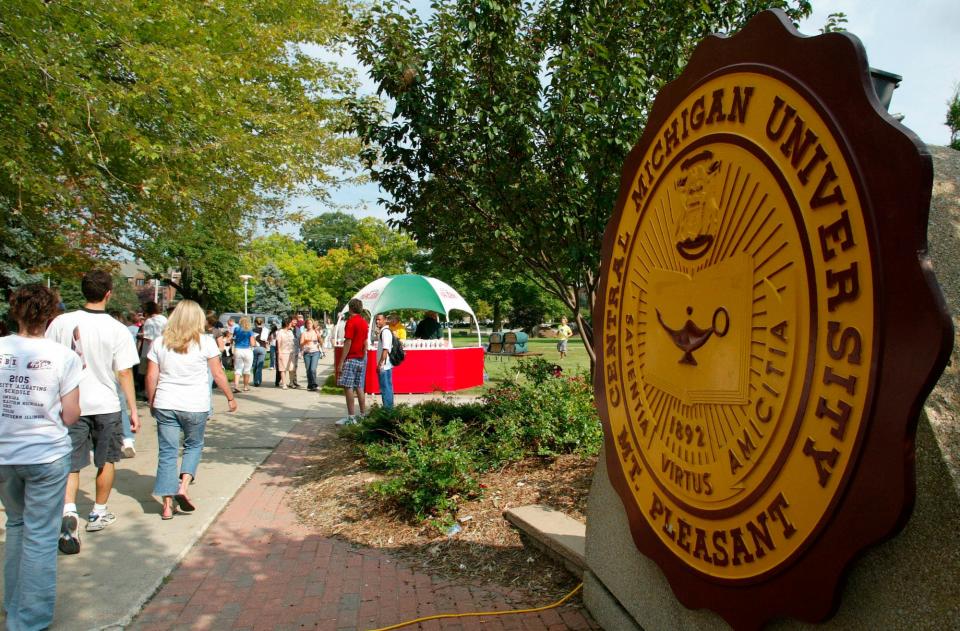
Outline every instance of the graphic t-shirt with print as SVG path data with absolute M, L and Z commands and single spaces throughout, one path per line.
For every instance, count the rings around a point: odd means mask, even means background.
M 22 337 L 17 334 L 0 338 L 0 464 L 5 465 L 50 463 L 70 453 L 71 445 L 67 430 L 61 419 L 61 398 L 79 386 L 83 372 L 80 357 L 68 348 L 47 339 Z

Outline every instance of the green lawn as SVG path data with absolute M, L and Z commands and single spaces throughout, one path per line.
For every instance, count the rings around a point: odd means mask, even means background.
M 562 361 L 556 349 L 556 340 L 549 338 L 529 338 L 528 343 L 528 352 L 543 353 L 542 358 L 551 363 L 560 365 L 565 373 L 570 374 L 589 372 L 589 359 L 580 337 L 576 336 L 568 341 L 568 352 Z M 485 368 L 488 378 L 485 386 L 457 392 L 466 393 L 481 393 L 507 378 L 516 374 L 515 367 L 520 358 L 485 355 Z M 472 346 L 476 345 L 476 336 L 453 335 L 454 347 Z M 485 335 L 483 339 L 484 345 L 488 341 Z

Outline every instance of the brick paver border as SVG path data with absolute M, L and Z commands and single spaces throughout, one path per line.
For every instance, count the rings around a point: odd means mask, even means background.
M 381 550 L 355 546 L 339 540 L 322 537 L 299 523 L 285 500 L 312 440 L 325 420 L 307 419 L 296 425 L 246 483 L 128 628 L 144 631 L 177 629 L 275 631 L 303 629 L 340 630 L 377 628 L 432 614 L 538 607 L 545 603 L 530 603 L 522 592 L 456 583 L 412 571 Z M 428 621 L 405 629 L 560 631 L 598 628 L 577 601 L 541 613 Z

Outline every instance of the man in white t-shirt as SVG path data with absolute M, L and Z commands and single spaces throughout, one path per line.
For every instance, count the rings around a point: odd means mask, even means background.
M 387 409 L 392 408 L 394 403 L 394 396 L 392 378 L 392 366 L 389 356 L 393 341 L 393 334 L 387 324 L 386 317 L 382 314 L 377 314 L 375 321 L 378 332 L 377 337 L 377 354 L 378 377 L 383 407 Z
M 136 433 L 140 425 L 135 399 L 132 367 L 140 363 L 137 351 L 129 332 L 125 326 L 106 313 L 105 308 L 112 294 L 112 279 L 110 273 L 96 269 L 85 275 L 80 286 L 87 302 L 81 310 L 63 314 L 54 319 L 47 330 L 46 337 L 74 350 L 84 362 L 80 385 L 80 402 L 81 418 L 69 431 L 72 446 L 71 469 L 67 485 L 59 545 L 60 550 L 66 554 L 77 554 L 80 548 L 79 527 L 76 499 L 79 483 L 79 471 L 90 463 L 90 450 L 94 452 L 93 462 L 97 468 L 95 504 L 88 517 L 86 531 L 102 530 L 117 518 L 107 510 L 107 502 L 113 485 L 116 462 L 120 460 L 123 439 L 120 401 L 118 396 L 117 379 L 130 413 L 131 430 Z

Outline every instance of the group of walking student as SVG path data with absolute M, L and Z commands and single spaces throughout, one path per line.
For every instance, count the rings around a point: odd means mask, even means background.
M 281 323 L 270 326 L 264 323 L 262 318 L 257 318 L 252 325 L 249 318 L 241 317 L 238 324 L 231 317 L 222 329 L 212 315 L 209 329 L 223 352 L 228 353 L 233 363 L 234 375 L 234 393 L 249 392 L 251 383 L 255 387 L 260 387 L 267 352 L 269 348 L 270 366 L 275 369 L 275 386 L 283 389 L 300 387 L 297 378 L 298 360 L 303 359 L 309 392 L 321 388 L 316 376 L 319 362 L 324 356 L 323 348 L 329 331 L 329 326 L 299 315 L 285 318 Z
M 158 332 L 153 332 L 141 358 L 129 329 L 105 311 L 113 291 L 111 273 L 97 269 L 84 275 L 80 288 L 86 301 L 82 309 L 59 315 L 59 295 L 42 285 L 27 285 L 15 291 L 9 299 L 11 317 L 18 323 L 18 333 L 0 338 L 0 498 L 7 513 L 4 570 L 4 605 L 8 630 L 48 628 L 54 616 L 58 549 L 66 555 L 81 552 L 81 520 L 87 533 L 100 531 L 117 521 L 108 506 L 116 465 L 125 450 L 122 409 L 128 414 L 131 433 L 140 429 L 134 390 L 134 368 L 143 364 L 145 396 L 157 425 L 159 454 L 154 494 L 162 498 L 161 519 L 171 519 L 177 511 L 190 513 L 196 508 L 189 494 L 203 448 L 205 426 L 211 412 L 210 377 L 226 396 L 231 413 L 238 407 L 222 367 L 218 343 L 206 331 L 206 314 L 195 301 L 181 300 Z M 96 468 L 94 506 L 82 521 L 76 502 L 81 470 L 91 462 Z M 183 460 L 176 466 L 182 434 Z

